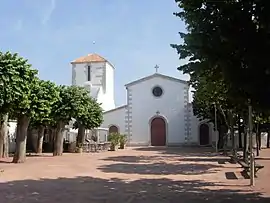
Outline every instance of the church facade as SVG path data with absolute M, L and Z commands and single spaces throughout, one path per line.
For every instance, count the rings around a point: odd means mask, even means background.
M 92 97 L 96 98 L 98 102 L 102 103 L 102 107 L 104 110 L 104 121 L 101 127 L 105 128 L 109 128 L 109 133 L 114 132 L 128 135 L 128 145 L 133 146 L 170 146 L 195 145 L 208 146 L 215 142 L 215 138 L 212 124 L 200 120 L 193 115 L 192 106 L 189 102 L 189 86 L 187 82 L 182 80 L 157 73 L 145 77 L 129 83 L 125 85 L 126 89 L 127 102 L 124 106 L 115 107 L 114 98 L 114 66 L 102 57 L 96 54 L 91 54 L 72 61 L 72 84 L 83 86 L 89 89 Z

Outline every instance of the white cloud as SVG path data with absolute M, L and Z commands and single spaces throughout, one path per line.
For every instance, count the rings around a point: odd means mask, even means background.
M 47 23 L 50 19 L 52 14 L 56 8 L 56 0 L 51 0 L 48 9 L 46 9 L 42 19 L 42 24 L 44 25 L 48 24 Z

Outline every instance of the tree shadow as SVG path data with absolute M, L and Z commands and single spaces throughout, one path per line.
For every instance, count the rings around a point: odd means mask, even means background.
M 179 159 L 179 161 L 194 162 L 199 162 L 197 161 L 204 162 L 212 162 L 220 164 L 225 164 L 225 163 L 230 161 L 230 159 L 229 158 L 225 158 L 219 157 L 221 158 L 185 158 Z
M 53 155 L 51 152 L 50 154 L 48 153 L 44 154 L 46 153 L 42 154 L 30 153 L 25 155 L 27 156 L 25 157 L 53 157 Z
M 209 202 L 232 203 L 240 202 L 251 203 L 266 203 L 270 202 L 270 197 L 263 197 L 261 193 L 256 193 L 249 190 L 227 189 L 223 189 L 214 184 L 209 183 L 197 180 L 187 181 L 188 180 L 174 181 L 170 179 L 141 179 L 133 181 L 127 181 L 120 179 L 103 179 L 91 177 L 75 177 L 73 178 L 43 179 L 39 180 L 22 180 L 0 183 L 0 202 L 41 203 L 55 202 L 59 203 L 76 202 L 99 203 L 111 202 L 128 203 L 176 203 L 180 202 L 203 203 Z
M 200 156 L 211 157 L 215 157 L 220 155 L 215 153 L 214 152 L 213 148 L 203 147 L 199 148 L 201 147 L 136 147 L 138 148 L 133 148 L 134 151 L 151 151 L 156 152 L 160 154 L 172 155 L 185 156 L 197 156 L 202 157 Z
M 225 176 L 227 180 L 237 180 L 238 179 L 235 173 L 233 172 L 225 172 Z
M 128 174 L 161 175 L 175 175 L 179 174 L 184 175 L 191 175 L 208 174 L 217 172 L 218 170 L 221 166 L 210 164 L 189 163 L 185 164 L 171 164 L 163 162 L 158 162 L 160 163 L 144 164 L 129 164 L 121 163 L 105 165 L 97 168 L 103 172 L 108 173 L 121 173 Z
M 134 163 L 143 162 L 147 162 L 155 160 L 160 160 L 160 156 L 111 156 L 113 157 L 108 157 L 100 160 L 104 161 L 108 161 L 119 162 Z
M 0 160 L 0 164 L 12 164 L 12 160 Z
M 269 161 L 270 159 L 269 157 L 256 157 L 255 160 L 258 160 Z
M 142 155 L 144 156 L 113 156 L 102 159 L 100 160 L 105 161 L 121 162 L 130 163 L 147 163 L 150 161 L 160 161 L 160 159 L 167 159 L 173 157 L 171 156 L 146 156 Z M 204 162 L 212 162 L 220 164 L 224 164 L 230 160 L 229 158 L 217 157 L 219 158 L 208 157 L 210 158 L 202 158 L 198 157 L 194 158 L 190 157 L 179 157 L 178 159 L 174 159 L 175 161 L 186 162 L 199 162 L 197 161 Z

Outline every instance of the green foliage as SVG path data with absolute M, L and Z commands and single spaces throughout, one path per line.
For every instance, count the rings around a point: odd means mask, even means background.
M 128 139 L 127 135 L 124 134 L 120 134 L 119 137 L 119 146 L 120 144 L 119 148 L 122 149 L 126 148 L 125 147 L 126 142 L 127 144 Z
M 99 104 L 89 96 L 89 92 L 85 88 L 81 87 L 73 86 L 59 86 L 60 96 L 56 103 L 54 103 L 52 110 L 52 118 L 57 122 L 61 121 L 66 124 L 73 118 L 80 122 L 84 126 L 89 129 L 100 126 L 103 120 L 102 114 L 102 110 Z
M 246 100 L 251 99 L 253 106 L 267 107 L 270 102 L 270 63 L 265 50 L 269 50 L 270 46 L 269 29 L 269 24 L 267 20 L 270 16 L 269 10 L 270 6 L 266 1 L 255 0 L 247 1 L 243 0 L 237 1 L 213 1 L 209 2 L 204 0 L 176 0 L 182 11 L 174 14 L 181 18 L 187 25 L 187 33 L 179 33 L 185 42 L 181 45 L 171 45 L 178 50 L 181 59 L 189 58 L 188 64 L 180 66 L 179 69 L 191 75 L 193 81 L 202 72 L 208 71 L 212 72 L 215 68 L 220 72 L 226 84 L 230 84 L 229 94 L 240 97 Z
M 123 134 L 120 134 L 119 137 L 119 141 L 120 145 L 123 144 L 123 145 L 126 144 L 128 139 L 127 140 L 127 135 Z
M 65 124 L 69 124 L 67 123 L 76 115 L 77 109 L 77 104 L 75 96 L 76 94 L 74 87 L 72 87 L 61 85 L 62 86 L 58 86 L 59 96 L 58 100 L 52 105 L 51 117 L 52 119 L 55 123 L 62 122 Z
M 120 134 L 118 133 L 110 133 L 108 136 L 108 140 L 111 144 L 113 146 L 117 146 L 119 144 L 120 138 Z
M 37 70 L 31 68 L 31 66 L 26 59 L 24 59 L 17 54 L 18 53 L 13 54 L 9 52 L 4 53 L 0 52 L 0 106 L 2 114 L 11 112 L 12 110 L 13 115 L 24 114 L 30 116 L 32 111 L 31 103 L 32 87 L 35 81 L 35 78 L 38 72 Z
M 103 121 L 103 111 L 99 103 L 94 99 L 90 97 L 90 93 L 84 88 L 80 87 L 76 87 L 78 96 L 76 102 L 77 100 L 78 108 L 77 113 L 74 118 L 76 119 L 76 121 L 73 126 L 73 128 L 77 129 L 78 127 L 78 122 L 82 125 L 87 129 L 92 129 L 100 126 Z
M 232 110 L 235 118 L 238 114 L 247 119 L 247 105 L 252 104 L 254 111 L 254 122 L 264 123 L 269 121 L 270 85 L 270 62 L 266 54 L 265 50 L 269 50 L 270 46 L 269 29 L 269 24 L 266 19 L 270 18 L 269 10 L 270 6 L 266 1 L 255 0 L 247 1 L 243 0 L 237 1 L 213 1 L 209 2 L 204 0 L 175 0 L 181 11 L 173 14 L 183 20 L 187 26 L 186 33 L 179 33 L 183 40 L 183 44 L 170 46 L 176 49 L 181 59 L 188 59 L 188 63 L 182 65 L 177 69 L 190 75 L 190 83 L 195 89 L 193 107 L 195 115 L 212 120 L 214 115 L 213 102 L 217 106 L 219 122 L 226 121 L 228 112 Z
M 36 81 L 32 87 L 31 106 L 32 114 L 32 118 L 31 125 L 35 126 L 39 126 L 41 125 L 46 126 L 53 121 L 51 117 L 52 110 L 52 106 L 60 99 L 60 95 L 59 89 L 56 85 L 56 84 L 50 81 L 38 80 L 40 79 L 36 78 Z

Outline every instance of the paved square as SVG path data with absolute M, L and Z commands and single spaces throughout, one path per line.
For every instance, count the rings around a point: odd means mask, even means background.
M 65 154 L 61 157 L 52 157 L 50 153 L 40 157 L 28 157 L 26 163 L 22 164 L 16 164 L 4 163 L 10 160 L 3 160 L 0 164 L 0 168 L 4 170 L 0 175 L 0 203 L 32 203 L 36 202 L 41 203 L 103 203 L 107 202 L 116 203 L 177 203 L 186 202 L 193 203 L 216 202 L 228 203 L 241 202 L 250 203 L 263 202 L 270 202 L 270 187 L 268 183 L 269 177 L 269 158 L 262 158 L 258 161 L 267 166 L 259 172 L 259 176 L 256 187 L 252 189 L 248 186 L 249 180 L 243 178 L 240 173 L 241 170 L 237 164 L 232 164 L 228 163 L 228 158 L 212 153 L 213 149 L 193 148 L 134 148 L 110 152 L 106 152 L 83 154 Z M 262 157 L 270 154 L 270 150 L 263 150 Z

